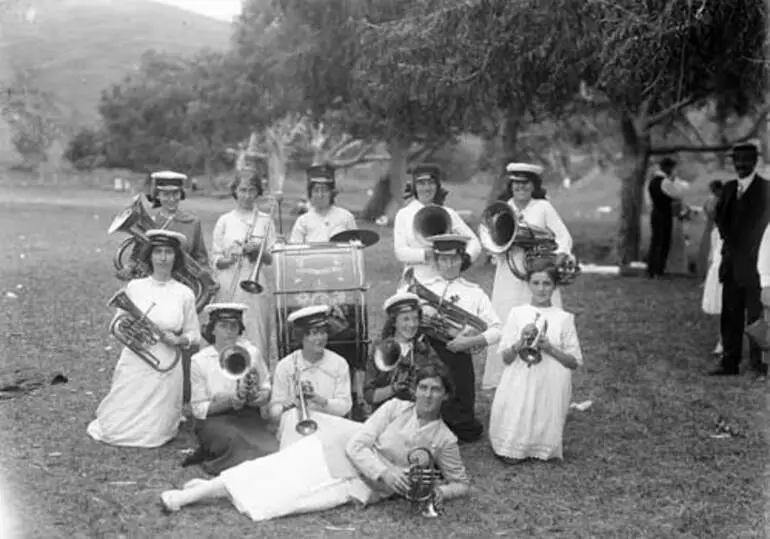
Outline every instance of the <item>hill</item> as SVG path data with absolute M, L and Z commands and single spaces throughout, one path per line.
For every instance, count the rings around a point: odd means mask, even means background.
M 24 70 L 32 73 L 38 87 L 53 94 L 68 127 L 75 128 L 95 122 L 98 118 L 97 107 L 101 91 L 113 83 L 121 80 L 134 69 L 142 53 L 149 49 L 172 53 L 191 55 L 204 48 L 223 50 L 228 46 L 231 33 L 230 23 L 189 12 L 176 7 L 147 0 L 19 0 L 17 8 L 0 10 L 0 52 L 7 64 L 0 67 L 0 85 L 14 75 L 12 70 Z

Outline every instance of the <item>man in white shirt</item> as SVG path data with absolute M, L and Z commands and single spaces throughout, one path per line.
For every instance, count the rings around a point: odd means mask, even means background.
M 431 264 L 432 246 L 419 239 L 414 230 L 414 218 L 418 211 L 427 205 L 434 204 L 442 206 L 450 216 L 451 228 L 445 232 L 469 237 L 466 251 L 469 256 L 469 263 L 475 261 L 481 253 L 481 245 L 476 235 L 455 210 L 444 205 L 447 192 L 442 186 L 442 171 L 436 164 L 425 163 L 415 166 L 412 172 L 411 190 L 412 200 L 396 214 L 394 225 L 394 249 L 396 258 L 405 265 L 404 272 L 414 267 L 414 276 L 421 281 L 438 275 L 435 269 Z
M 480 286 L 459 276 L 468 257 L 465 249 L 469 242 L 467 237 L 450 234 L 432 236 L 433 264 L 438 275 L 420 283 L 447 303 L 452 303 L 474 316 L 479 317 L 488 327 L 481 335 L 461 334 L 448 342 L 442 342 L 428 335 L 430 343 L 442 362 L 446 364 L 452 374 L 455 387 L 454 395 L 446 404 L 442 414 L 444 420 L 460 441 L 471 442 L 480 438 L 483 432 L 483 426 L 475 417 L 475 372 L 473 362 L 472 351 L 480 347 L 485 347 L 496 344 L 501 338 L 501 323 L 492 306 L 490 299 Z M 423 306 L 423 317 L 431 316 L 428 306 Z
M 310 166 L 307 171 L 307 186 L 310 209 L 296 220 L 291 232 L 289 242 L 296 244 L 327 243 L 333 235 L 343 231 L 356 228 L 355 218 L 351 212 L 336 205 L 335 200 L 337 193 L 335 186 L 335 169 L 329 165 Z

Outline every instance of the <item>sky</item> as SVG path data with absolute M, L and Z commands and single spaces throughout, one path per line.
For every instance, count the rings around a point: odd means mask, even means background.
M 241 0 L 155 0 L 159 2 L 172 5 L 215 18 L 227 21 L 231 21 L 233 17 L 239 14 L 241 10 Z

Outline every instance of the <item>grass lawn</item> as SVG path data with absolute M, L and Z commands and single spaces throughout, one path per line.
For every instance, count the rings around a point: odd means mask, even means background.
M 54 194 L 43 189 L 0 187 L 0 193 L 0 327 L 4 327 L 1 368 L 32 368 L 50 378 L 58 371 L 70 378 L 67 384 L 47 386 L 22 397 L 0 401 L 0 426 L 4 435 L 0 465 L 26 537 L 570 537 L 689 537 L 693 538 L 764 537 L 763 480 L 767 451 L 759 421 L 765 410 L 765 390 L 744 376 L 726 380 L 703 377 L 715 339 L 716 321 L 701 314 L 699 281 L 687 279 L 653 282 L 644 279 L 586 275 L 564 292 L 565 304 L 576 315 L 587 368 L 574 377 L 574 401 L 594 400 L 586 412 L 571 412 L 565 432 L 565 462 L 525 464 L 509 468 L 494 459 L 486 441 L 461 448 L 474 482 L 470 499 L 448 505 L 447 514 L 437 521 L 408 518 L 404 504 L 395 500 L 363 511 L 346 508 L 255 525 L 225 502 L 192 508 L 173 516 L 162 516 L 157 503 L 160 491 L 199 475 L 198 469 L 181 469 L 182 451 L 194 444 L 188 429 L 174 441 L 160 449 L 118 449 L 95 443 L 84 431 L 108 388 L 119 350 L 106 330 L 112 313 L 104 304 L 120 283 L 113 277 L 112 254 L 122 237 L 108 237 L 104 230 L 129 197 L 104 191 L 71 190 Z M 390 229 L 379 229 L 383 241 L 366 251 L 370 326 L 377 331 L 383 322 L 379 306 L 393 290 L 398 268 L 392 257 Z M 208 241 L 216 216 L 231 208 L 230 201 L 192 198 L 186 206 L 203 217 Z M 714 439 L 709 437 L 719 414 L 746 433 L 746 438 Z M 474 268 L 468 276 L 491 291 L 492 267 Z M 487 420 L 489 402 L 479 398 L 478 415 Z M 344 191 L 341 204 L 355 203 L 354 193 Z M 579 235 L 582 224 L 567 222 Z M 292 219 L 284 212 L 286 232 Z

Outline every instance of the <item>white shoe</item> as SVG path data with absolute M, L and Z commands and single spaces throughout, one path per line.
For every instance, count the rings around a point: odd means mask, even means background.
M 723 353 L 723 347 L 721 342 L 718 342 L 714 349 L 713 353 L 714 355 L 718 355 Z
M 180 510 L 181 506 L 179 502 L 179 496 L 183 493 L 178 490 L 169 490 L 171 491 L 166 491 L 161 494 L 161 500 L 164 507 L 168 512 L 175 512 Z
M 182 488 L 184 490 L 191 488 L 193 488 L 201 484 L 206 482 L 207 480 L 200 478 L 193 478 L 184 484 Z

